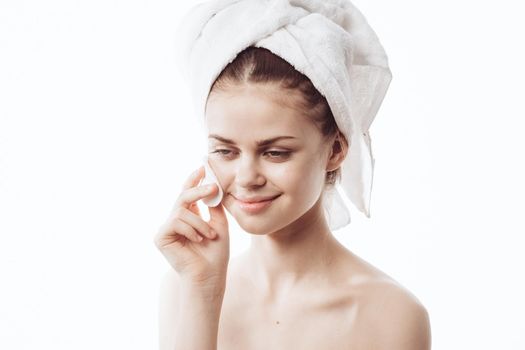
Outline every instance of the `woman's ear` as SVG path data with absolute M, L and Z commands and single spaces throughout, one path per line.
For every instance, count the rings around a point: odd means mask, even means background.
M 335 170 L 340 167 L 346 156 L 348 152 L 348 143 L 344 135 L 339 131 L 335 138 L 332 140 L 331 151 L 326 168 L 326 172 Z

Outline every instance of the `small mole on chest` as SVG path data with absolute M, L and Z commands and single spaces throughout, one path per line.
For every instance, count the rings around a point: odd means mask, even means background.
M 276 320 L 276 324 L 279 324 L 281 322 L 277 321 Z

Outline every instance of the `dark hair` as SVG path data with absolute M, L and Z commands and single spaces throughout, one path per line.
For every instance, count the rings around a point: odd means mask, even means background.
M 302 98 L 293 100 L 301 110 L 308 111 L 308 115 L 322 134 L 325 139 L 330 142 L 337 136 L 342 138 L 344 142 L 348 142 L 338 128 L 331 110 L 326 99 L 314 86 L 308 77 L 296 70 L 290 63 L 273 53 L 268 49 L 250 46 L 238 54 L 235 59 L 226 66 L 211 87 L 210 92 L 225 90 L 229 87 L 242 83 L 275 83 L 286 89 L 299 91 Z M 325 179 L 325 185 L 332 186 L 341 179 L 341 172 L 340 167 L 332 171 L 327 171 Z M 337 152 L 342 150 L 339 143 Z

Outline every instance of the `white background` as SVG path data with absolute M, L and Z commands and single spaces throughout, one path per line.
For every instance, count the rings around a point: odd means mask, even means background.
M 206 145 L 193 119 L 189 96 L 174 65 L 176 26 L 190 1 L 131 0 L 47 1 L 0 0 L 0 349 L 156 349 L 159 281 L 169 266 L 153 243 L 153 238 L 168 213 L 186 177 L 200 164 L 199 156 Z M 433 349 L 525 349 L 524 254 L 524 104 L 525 52 L 521 32 L 525 31 L 519 2 L 503 1 L 357 1 L 353 3 L 362 11 L 378 35 L 388 55 L 394 79 L 370 131 L 376 162 L 370 220 L 352 207 L 352 224 L 334 233 L 350 249 L 403 284 L 424 303 L 431 317 Z M 233 257 L 248 246 L 250 238 L 230 219 Z

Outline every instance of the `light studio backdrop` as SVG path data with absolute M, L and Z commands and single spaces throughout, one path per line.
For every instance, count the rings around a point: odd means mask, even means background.
M 37 1 L 0 0 L 0 349 L 157 349 L 159 282 L 169 266 L 155 246 L 152 239 L 167 216 L 187 176 L 200 164 L 200 157 L 207 144 L 193 118 L 189 95 L 174 65 L 176 28 L 183 13 L 196 2 L 148 0 Z M 389 57 L 393 79 L 385 99 L 370 130 L 375 164 L 370 220 L 351 206 L 352 224 L 334 233 L 344 245 L 400 282 L 421 300 L 430 313 L 433 349 L 525 349 L 524 300 L 524 171 L 523 84 L 525 80 L 522 13 L 519 2 L 457 1 L 426 2 L 411 0 L 353 0 L 377 33 Z M 232 258 L 248 247 L 250 239 L 229 216 Z

